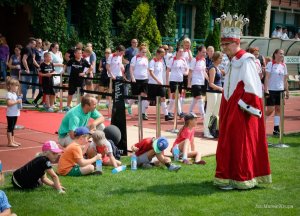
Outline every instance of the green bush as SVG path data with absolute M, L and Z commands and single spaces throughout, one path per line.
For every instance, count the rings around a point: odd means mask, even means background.
M 121 34 L 121 37 L 123 37 L 123 42 L 128 43 L 132 38 L 136 38 L 141 42 L 148 42 L 149 47 L 150 51 L 151 51 L 161 44 L 161 36 L 157 26 L 157 23 L 154 17 L 151 13 L 150 7 L 148 3 L 142 3 L 137 6 L 137 7 L 133 12 L 131 18 L 126 21 L 124 29 Z
M 207 34 L 209 30 L 210 18 L 211 0 L 203 0 L 198 2 L 196 7 L 195 24 L 194 32 L 195 36 L 194 37 L 198 39 L 202 39 L 207 37 Z

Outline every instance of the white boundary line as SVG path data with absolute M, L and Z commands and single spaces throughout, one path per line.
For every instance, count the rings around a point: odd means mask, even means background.
M 19 148 L 21 147 L 8 149 L 2 150 L 0 150 L 0 153 L 10 151 L 14 151 L 23 150 L 37 148 L 41 148 L 41 146 L 34 146 L 30 147 L 26 147 L 22 148 L 23 147 Z

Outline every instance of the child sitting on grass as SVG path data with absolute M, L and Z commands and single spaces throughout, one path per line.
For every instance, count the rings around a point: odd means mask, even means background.
M 154 138 L 146 138 L 137 143 L 131 147 L 132 151 L 136 153 L 137 159 L 137 165 L 146 168 L 151 168 L 152 166 L 151 160 L 156 156 L 159 162 L 163 164 L 167 167 L 169 171 L 177 171 L 182 167 L 171 163 L 171 159 L 167 157 L 164 156 L 163 151 L 167 148 L 169 144 L 167 139 L 164 137 L 160 137 L 156 139 Z
M 182 155 L 183 163 L 186 164 L 192 164 L 189 160 L 188 158 L 194 158 L 194 164 L 200 164 L 204 165 L 207 163 L 203 160 L 201 160 L 201 153 L 195 150 L 194 135 L 197 122 L 196 121 L 198 117 L 193 113 L 189 113 L 184 116 L 184 125 L 180 130 L 178 133 L 176 140 L 175 140 L 171 151 L 173 155 L 173 149 L 177 144 L 180 151 L 180 155 Z
M 6 194 L 1 190 L 0 191 L 0 216 L 18 216 L 14 213 L 11 213 L 11 206 L 8 201 Z
M 75 129 L 74 134 L 74 141 L 66 147 L 58 162 L 58 174 L 66 176 L 81 176 L 90 174 L 94 172 L 95 168 L 93 164 L 97 160 L 101 160 L 101 154 L 97 154 L 93 157 L 89 159 L 84 159 L 83 157 L 83 153 L 82 149 L 87 145 L 91 134 L 90 133 L 89 129 L 86 127 L 79 127 Z
M 122 165 L 121 161 L 115 159 L 113 152 L 111 142 L 106 139 L 105 134 L 103 131 L 97 130 L 92 135 L 92 141 L 89 146 L 86 153 L 88 158 L 90 158 L 94 157 L 97 153 L 102 155 L 102 159 L 103 165 L 109 166 L 118 167 Z
M 65 188 L 61 184 L 57 175 L 54 171 L 51 164 L 57 161 L 58 156 L 62 151 L 57 145 L 55 141 L 48 141 L 43 144 L 42 149 L 42 153 L 38 154 L 38 156 L 34 159 L 15 171 L 12 176 L 12 183 L 15 188 L 22 189 L 33 189 L 38 187 L 42 185 L 43 183 L 56 189 L 60 193 L 65 193 Z M 52 181 L 47 177 L 47 173 L 51 177 Z

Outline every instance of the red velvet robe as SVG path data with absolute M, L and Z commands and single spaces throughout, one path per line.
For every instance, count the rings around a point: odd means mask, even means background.
M 225 77 L 224 90 L 220 107 L 219 120 L 219 137 L 216 158 L 217 164 L 214 184 L 220 186 L 232 186 L 233 188 L 244 189 L 252 188 L 259 183 L 271 183 L 271 175 L 268 154 L 268 147 L 266 138 L 265 125 L 263 114 L 262 92 L 261 83 L 256 68 L 254 60 L 254 56 L 242 50 L 241 49 L 231 61 L 231 65 L 229 68 Z M 247 105 L 245 109 L 253 109 L 246 111 L 241 109 L 239 102 L 240 101 Z M 261 113 L 259 116 L 253 114 Z

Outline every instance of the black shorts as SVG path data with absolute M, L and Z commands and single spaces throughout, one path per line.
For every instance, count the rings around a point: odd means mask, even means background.
M 156 98 L 157 96 L 164 97 L 166 96 L 166 91 L 165 87 L 158 85 L 153 84 L 149 84 L 148 87 L 148 97 L 152 100 L 156 100 Z
M 100 85 L 101 86 L 105 88 L 108 88 L 109 87 L 110 79 L 109 78 L 107 79 L 100 79 L 99 83 Z
M 141 95 L 139 94 L 143 93 L 147 94 L 148 92 L 148 79 L 144 80 L 136 80 L 136 83 L 132 83 L 131 86 L 132 95 Z
M 180 95 L 182 92 L 183 82 L 179 82 L 171 81 L 169 82 L 170 84 L 170 89 L 171 93 L 175 93 L 176 89 L 176 85 L 178 85 L 178 90 Z
M 43 94 L 48 95 L 55 95 L 55 91 L 53 87 L 48 85 L 46 85 L 42 83 L 42 86 Z
M 273 106 L 278 105 L 279 107 L 280 103 L 280 95 L 281 91 L 269 91 L 269 96 L 266 100 L 266 106 Z
M 184 75 L 183 78 L 183 89 L 187 89 L 188 83 L 188 75 Z
M 204 96 L 206 92 L 205 89 L 206 91 L 205 85 L 192 85 L 192 90 L 191 90 L 193 97 L 196 97 L 201 95 Z
M 77 91 L 77 87 L 80 87 L 80 92 L 82 97 L 83 95 L 83 94 L 84 92 L 83 93 L 84 88 L 83 90 L 84 85 L 82 83 L 81 85 L 77 84 L 77 85 L 70 82 L 69 81 L 69 86 L 68 95 L 74 95 Z

